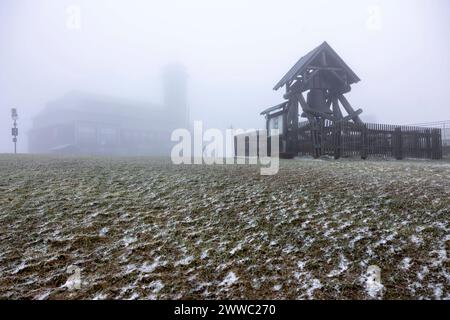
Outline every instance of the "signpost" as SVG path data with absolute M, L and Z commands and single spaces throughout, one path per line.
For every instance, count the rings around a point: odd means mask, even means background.
M 12 133 L 14 145 L 14 152 L 16 155 L 17 151 L 17 138 L 18 134 L 17 121 L 18 117 L 17 110 L 16 108 L 12 108 L 11 111 L 11 115 L 13 120 L 13 124 Z

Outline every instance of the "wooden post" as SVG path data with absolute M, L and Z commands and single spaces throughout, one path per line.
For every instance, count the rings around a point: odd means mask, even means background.
M 402 134 L 401 127 L 398 127 L 394 129 L 393 140 L 393 153 L 395 157 L 398 160 L 402 160 L 403 158 L 402 149 Z
M 339 159 L 341 156 L 341 122 L 337 121 L 333 123 L 333 141 L 334 155 L 334 159 Z
M 256 157 L 259 158 L 259 153 L 260 155 L 259 151 L 260 147 L 260 139 L 259 130 L 256 130 Z
M 286 148 L 288 153 L 296 155 L 298 152 L 298 115 L 299 117 L 298 110 L 298 102 L 296 96 L 290 98 L 287 107 L 288 109 L 286 113 L 286 122 L 287 120 L 286 127 L 287 131 L 286 132 L 286 138 L 287 144 Z
M 313 157 L 316 159 L 320 157 L 321 155 L 321 147 L 320 134 L 319 132 L 320 128 L 320 124 L 318 120 L 316 118 L 309 116 L 308 118 L 311 125 L 311 136 L 313 152 Z
M 365 125 L 363 124 L 361 125 L 359 125 L 361 134 L 361 140 L 360 153 L 361 159 L 365 160 L 367 157 L 367 148 L 368 150 L 367 141 L 367 129 Z
M 431 137 L 431 133 L 429 129 L 426 129 L 425 131 L 426 149 L 426 157 L 430 159 L 432 158 L 432 152 Z
M 442 159 L 442 147 L 441 134 L 441 130 L 439 129 L 433 129 L 431 134 L 432 154 L 432 159 Z
M 332 102 L 332 106 L 334 118 L 337 120 L 341 120 L 343 117 L 343 116 L 338 103 L 338 99 L 337 97 L 333 97 L 331 100 Z
M 310 124 L 310 127 L 313 152 L 313 157 L 318 159 L 321 155 L 321 146 L 320 135 L 318 131 L 319 129 L 319 125 L 317 119 L 313 116 L 306 112 L 307 118 Z M 302 93 L 298 93 L 296 96 L 298 101 L 300 105 L 304 111 L 310 109 L 304 98 Z

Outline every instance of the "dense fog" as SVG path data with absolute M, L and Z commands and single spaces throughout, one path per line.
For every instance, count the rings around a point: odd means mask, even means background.
M 283 90 L 273 91 L 274 85 L 300 57 L 326 40 L 361 79 L 347 96 L 355 108 L 363 108 L 362 119 L 366 121 L 399 124 L 409 124 L 450 119 L 449 91 L 450 77 L 450 4 L 447 0 L 363 1 L 249 1 L 229 0 L 225 1 L 63 0 L 1 0 L 0 8 L 0 152 L 12 152 L 10 108 L 17 107 L 19 115 L 19 152 L 28 152 L 28 133 L 32 120 L 48 103 L 70 92 L 84 92 L 156 108 L 164 104 L 164 88 L 162 77 L 166 65 L 182 65 L 186 73 L 188 116 L 190 120 L 203 120 L 204 126 L 222 129 L 264 127 L 264 118 L 258 114 L 264 109 L 282 101 Z

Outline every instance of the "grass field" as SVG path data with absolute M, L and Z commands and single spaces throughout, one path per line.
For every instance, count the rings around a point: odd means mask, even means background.
M 299 159 L 282 161 L 279 174 L 272 176 L 260 176 L 258 166 L 174 166 L 169 160 L 145 158 L 84 158 L 1 155 L 0 160 L 0 298 L 58 299 L 62 298 L 101 299 L 121 298 L 126 299 L 234 298 L 255 299 L 366 299 L 373 298 L 396 299 L 450 299 L 450 161 L 391 161 L 311 160 Z M 370 264 L 381 268 L 381 284 L 373 288 L 365 274 Z M 75 266 L 79 272 L 80 288 L 74 288 L 70 272 Z

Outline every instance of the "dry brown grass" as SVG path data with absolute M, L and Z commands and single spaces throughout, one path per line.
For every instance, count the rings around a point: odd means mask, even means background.
M 370 299 L 365 289 L 364 274 L 370 264 L 377 264 L 382 269 L 383 298 L 396 299 L 425 298 L 450 299 L 449 229 L 450 203 L 450 162 L 408 161 L 350 161 L 297 160 L 283 161 L 277 176 L 260 176 L 257 166 L 174 166 L 166 159 L 134 158 L 89 158 L 13 156 L 0 156 L 0 298 L 99 298 L 214 299 L 218 298 L 277 299 L 315 298 L 320 299 Z M 64 286 L 69 275 L 66 271 L 71 264 L 81 268 L 82 289 L 71 291 Z M 238 280 L 229 286 L 220 284 L 231 271 Z M 404 267 L 405 257 L 410 259 L 409 267 Z

